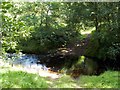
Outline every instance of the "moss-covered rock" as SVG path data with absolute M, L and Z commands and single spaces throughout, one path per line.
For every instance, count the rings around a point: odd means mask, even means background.
M 70 75 L 75 75 L 72 73 L 78 72 L 76 73 L 82 74 L 93 75 L 93 74 L 97 74 L 98 66 L 97 62 L 95 60 L 87 58 L 84 56 L 80 56 L 77 62 L 74 64 L 73 65 L 68 71 L 67 73 Z M 79 74 L 77 74 L 77 75 L 78 75 Z

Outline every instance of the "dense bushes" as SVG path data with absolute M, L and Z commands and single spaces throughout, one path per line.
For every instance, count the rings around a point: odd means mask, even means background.
M 120 62 L 120 60 L 117 58 L 120 54 L 120 38 L 119 21 L 119 4 L 117 3 L 101 3 L 103 4 L 98 3 L 94 3 L 96 6 L 96 10 L 94 18 L 96 19 L 94 19 L 96 30 L 96 31 L 92 33 L 91 41 L 90 42 L 87 49 L 86 50 L 86 56 L 93 57 L 91 58 L 96 58 L 107 65 L 106 67 L 109 65 L 107 64 L 108 62 L 111 66 L 111 68 L 114 68 L 115 65 L 112 65 L 116 63 L 116 62 Z M 104 6 L 100 8 L 101 7 L 98 7 L 102 5 L 104 5 Z M 102 10 L 106 9 L 105 10 L 105 11 Z
M 38 27 L 33 29 L 36 29 L 32 32 L 31 33 L 31 37 L 27 38 L 24 38 L 20 40 L 19 44 L 19 48 L 23 50 L 25 52 L 31 52 L 36 53 L 45 52 L 51 49 L 59 48 L 61 47 L 65 47 L 70 41 L 75 40 L 81 35 L 77 32 L 76 31 L 63 28 L 57 29 L 52 28 L 46 29 L 44 27 L 40 28 L 42 27 Z
M 103 32 L 97 33 L 99 32 L 94 32 L 91 38 L 91 40 L 86 50 L 86 51 L 85 55 L 92 58 L 98 58 L 96 59 L 101 60 L 101 63 L 102 61 L 105 66 L 106 64 L 106 68 L 109 68 L 114 69 L 115 67 L 119 68 L 117 67 L 119 66 L 114 66 L 119 64 L 116 64 L 120 62 L 118 56 L 119 58 L 120 52 L 120 41 L 119 37 L 120 38 L 118 34 L 120 34 L 119 32 L 117 33 L 115 33 L 119 30 L 115 29 L 111 32 L 108 30 Z M 98 36 L 99 33 L 99 38 Z
M 27 53 L 42 53 L 47 51 L 50 49 L 55 49 L 61 47 L 65 47 L 70 42 L 75 41 L 78 37 L 79 39 L 81 29 L 93 28 L 94 26 L 96 32 L 92 33 L 92 37 L 87 49 L 86 48 L 86 53 L 85 55 L 90 57 L 94 57 L 102 61 L 106 61 L 109 59 L 114 61 L 119 59 L 118 58 L 120 53 L 120 40 L 119 19 L 118 21 L 119 13 L 119 7 L 118 3 L 98 3 L 94 2 L 90 3 L 79 3 L 75 2 L 71 3 L 58 3 L 54 2 L 38 3 L 39 2 L 31 3 L 22 2 L 17 3 L 11 2 L 2 2 L 1 5 L 2 7 L 0 15 L 2 18 L 2 31 L 1 29 L 2 35 L 2 39 L 1 44 L 2 42 L 3 51 L 10 52 L 14 52 L 21 51 Z

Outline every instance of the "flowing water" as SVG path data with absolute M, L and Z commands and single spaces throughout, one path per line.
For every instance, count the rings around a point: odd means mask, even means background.
M 45 70 L 49 70 L 48 69 L 45 65 L 41 64 L 37 64 L 37 61 L 41 58 L 37 55 L 33 54 L 18 54 L 12 53 L 14 54 L 8 53 L 6 55 L 7 60 L 6 58 L 6 60 L 12 65 L 20 65 L 24 67 L 33 68 Z
M 29 73 L 35 73 L 41 75 L 39 76 L 54 78 L 52 79 L 58 78 L 62 75 L 61 74 L 55 73 L 51 72 L 53 73 L 50 72 L 50 68 L 47 67 L 43 64 L 38 64 L 37 61 L 40 61 L 41 57 L 40 59 L 40 55 L 30 54 L 18 54 L 12 53 L 14 54 L 8 53 L 7 52 L 5 60 L 11 65 L 12 65 L 14 69 L 19 69 L 23 71 L 25 71 Z M 18 67 L 19 66 L 21 67 Z

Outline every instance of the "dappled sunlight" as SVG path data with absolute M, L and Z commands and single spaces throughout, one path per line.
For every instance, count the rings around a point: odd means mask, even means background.
M 15 85 L 13 85 L 13 88 L 21 88 L 21 86 Z
M 84 2 L 85 3 L 75 2 L 47 2 L 43 3 L 32 0 L 29 2 L 16 2 L 16 0 L 11 0 L 8 2 L 1 2 L 1 8 L 0 10 L 2 14 L 0 14 L 2 23 L 2 28 L 0 34 L 0 76 L 3 78 L 0 78 L 0 88 L 117 88 L 119 84 L 118 81 L 118 73 L 120 69 L 120 40 L 119 19 L 118 21 L 119 15 L 119 11 L 120 5 L 117 3 L 100 3 L 94 2 L 90 3 Z M 8 1 L 10 0 L 6 0 L 4 1 Z
M 66 75 L 63 76 L 56 81 L 54 81 L 54 82 L 53 86 L 54 84 L 53 88 L 81 88 L 80 85 L 77 84 L 75 80 L 73 80 L 70 76 Z
M 82 35 L 89 34 L 91 34 L 93 30 L 94 31 L 95 31 L 95 27 L 91 27 L 93 28 L 90 28 L 86 30 L 82 30 L 80 31 Z
M 65 55 L 71 53 L 73 50 L 70 48 L 58 48 L 58 52 L 62 54 L 63 55 Z
M 39 75 L 43 77 L 49 77 L 53 79 L 60 78 L 62 76 L 57 74 L 58 73 L 52 73 L 45 71 L 39 71 Z
M 0 65 L 0 70 L 3 72 L 1 73 L 5 72 L 3 73 L 10 71 L 23 71 L 29 73 L 37 74 L 42 77 L 49 77 L 53 79 L 59 78 L 62 76 L 56 72 L 57 73 L 53 72 L 53 73 L 49 71 L 45 71 L 41 69 L 37 69 L 33 68 L 24 67 L 21 65 L 16 65 L 10 66 L 10 64 L 8 68 L 6 68 L 6 71 L 4 66 L 3 69 L 4 67 L 3 71 L 1 66 Z M 6 63 L 3 64 L 6 65 Z M 8 64 L 7 63 L 7 65 L 8 65 Z
M 53 82 L 51 81 L 45 81 L 49 84 L 53 84 Z

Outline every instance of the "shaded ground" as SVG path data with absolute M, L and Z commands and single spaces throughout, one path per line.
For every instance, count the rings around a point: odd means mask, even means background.
M 86 36 L 87 37 L 82 40 L 76 41 L 71 42 L 71 44 L 67 45 L 66 52 L 66 54 L 73 54 L 79 56 L 84 55 L 85 51 L 86 48 L 88 44 L 91 37 L 91 34 L 87 34 Z M 64 52 L 65 50 L 60 49 Z
M 59 48 L 56 50 L 56 54 L 65 55 L 71 55 L 71 54 L 79 56 L 84 55 L 85 51 L 86 48 L 88 44 L 91 37 L 91 34 L 87 34 L 86 36 L 87 37 L 82 40 L 77 41 L 73 41 L 69 44 L 65 47 L 67 48 Z M 50 51 L 49 50 L 49 52 L 50 52 Z
M 52 70 L 55 71 L 56 71 L 60 69 L 65 66 L 65 64 L 64 66 L 65 62 L 69 62 L 69 60 L 73 61 L 78 60 L 79 56 L 80 56 L 84 55 L 85 51 L 86 48 L 90 40 L 91 36 L 91 34 L 87 34 L 86 36 L 87 37 L 82 40 L 77 41 L 73 41 L 70 43 L 64 48 L 58 48 L 57 50 L 53 50 L 47 51 L 49 52 L 40 59 L 40 63 L 46 64 L 46 66 L 51 67 Z M 39 64 L 39 61 L 38 62 Z

